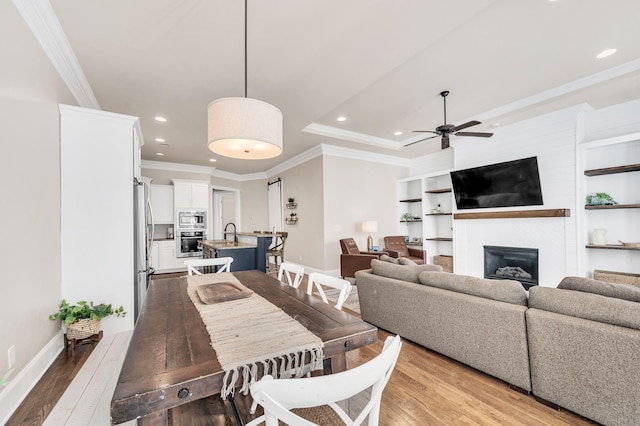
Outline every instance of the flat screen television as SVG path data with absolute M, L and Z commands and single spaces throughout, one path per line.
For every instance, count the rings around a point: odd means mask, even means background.
M 538 205 L 543 205 L 537 160 L 537 156 L 523 159 L 450 172 L 457 209 L 470 209 Z

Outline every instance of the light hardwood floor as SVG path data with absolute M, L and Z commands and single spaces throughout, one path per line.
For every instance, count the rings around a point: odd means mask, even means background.
M 410 342 L 405 340 L 396 368 L 384 392 L 380 416 L 380 424 L 397 426 L 412 425 L 588 425 L 598 424 L 565 410 L 556 410 L 537 401 L 533 396 L 523 394 L 509 387 L 506 383 Z M 46 424 L 57 425 L 109 425 L 109 403 L 126 348 L 129 333 L 103 338 L 49 416 Z M 211 397 L 171 413 L 171 425 L 230 425 L 232 416 L 228 403 L 222 403 L 219 397 Z M 381 329 L 378 343 L 348 353 L 347 367 L 352 368 L 372 358 L 380 352 L 384 340 L 389 334 Z M 46 408 L 39 407 L 37 391 L 22 404 L 41 414 L 27 421 L 12 418 L 9 425 L 40 424 L 48 412 Z M 249 396 L 237 395 L 237 402 L 244 420 L 249 419 L 248 411 L 251 401 Z M 54 375 L 70 374 L 73 364 L 63 364 Z M 57 389 L 61 394 L 65 389 Z

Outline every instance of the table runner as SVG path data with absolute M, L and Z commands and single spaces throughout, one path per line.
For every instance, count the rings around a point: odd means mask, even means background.
M 309 355 L 311 371 L 322 369 L 323 351 L 323 344 L 322 340 L 276 306 L 254 292 L 251 297 L 206 305 L 200 299 L 196 290 L 197 286 L 223 282 L 241 282 L 230 273 L 216 273 L 214 274 L 187 276 L 187 292 L 199 313 L 211 338 L 211 344 L 225 373 L 221 394 L 224 400 L 229 393 L 234 393 L 235 385 L 242 373 L 242 385 L 240 391 L 246 394 L 249 390 L 249 386 L 258 379 L 259 370 L 258 365 L 262 364 L 262 373 L 271 375 L 275 378 L 286 378 L 302 374 L 305 357 Z M 280 370 L 277 369 L 277 361 L 281 361 Z

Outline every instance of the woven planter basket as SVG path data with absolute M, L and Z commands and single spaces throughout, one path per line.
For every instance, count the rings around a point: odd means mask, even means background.
M 79 319 L 67 326 L 67 339 L 83 339 L 95 334 L 98 334 L 100 330 L 100 320 L 88 319 Z

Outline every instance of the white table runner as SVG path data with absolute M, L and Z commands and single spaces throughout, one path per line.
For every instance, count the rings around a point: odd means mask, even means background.
M 236 383 L 242 374 L 241 392 L 247 393 L 251 384 L 260 378 L 258 365 L 262 364 L 262 373 L 285 378 L 302 373 L 305 357 L 311 358 L 310 367 L 312 371 L 322 369 L 323 351 L 323 341 L 279 308 L 255 293 L 246 298 L 206 305 L 200 299 L 196 290 L 196 286 L 225 282 L 241 283 L 230 273 L 187 276 L 187 292 L 200 314 L 211 339 L 211 344 L 225 373 L 221 394 L 223 399 L 234 390 Z M 277 361 L 281 361 L 280 370 L 277 372 Z

